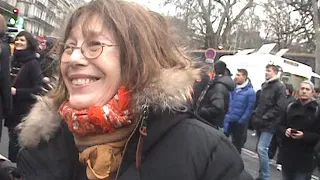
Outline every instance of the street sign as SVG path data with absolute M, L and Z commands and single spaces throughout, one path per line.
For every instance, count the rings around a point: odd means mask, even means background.
M 214 64 L 214 59 L 210 59 L 206 58 L 205 62 L 210 64 Z
M 214 59 L 216 56 L 216 51 L 212 48 L 208 48 L 206 51 L 205 55 L 207 59 Z

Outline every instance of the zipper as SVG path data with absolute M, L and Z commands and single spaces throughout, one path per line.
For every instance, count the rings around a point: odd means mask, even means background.
M 142 122 L 140 121 L 145 121 L 146 117 L 145 118 L 146 114 L 146 110 L 148 107 L 148 105 L 144 105 L 142 106 L 143 112 L 142 110 L 143 114 L 143 115 L 140 116 L 139 120 L 135 126 L 134 130 L 133 131 L 129 137 L 124 147 L 123 156 L 123 157 L 120 163 L 117 171 L 115 180 L 119 180 L 118 179 L 120 168 L 122 164 L 124 157 L 125 154 L 127 149 L 127 146 L 132 137 L 136 132 L 138 128 L 140 123 Z
M 128 144 L 132 137 L 135 133 L 137 129 L 138 128 L 141 121 L 140 119 L 139 121 L 135 126 L 135 127 L 133 131 L 130 135 L 126 143 L 124 148 L 123 155 L 125 155 L 125 154 L 127 147 Z M 119 175 L 119 171 L 123 161 L 124 156 L 123 157 L 120 163 L 117 171 L 116 178 L 115 180 L 117 180 Z

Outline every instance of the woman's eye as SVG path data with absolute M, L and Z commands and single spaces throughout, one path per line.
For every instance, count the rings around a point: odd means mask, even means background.
M 91 41 L 86 43 L 86 48 L 90 51 L 97 51 L 101 49 L 101 43 L 96 41 Z
M 69 45 L 65 45 L 64 48 L 64 53 L 71 54 L 72 54 L 74 47 L 75 46 Z

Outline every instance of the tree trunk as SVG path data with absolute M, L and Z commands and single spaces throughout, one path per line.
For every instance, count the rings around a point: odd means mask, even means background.
M 320 74 L 320 27 L 319 23 L 318 8 L 317 2 L 316 0 L 312 0 L 313 12 L 313 20 L 315 31 L 315 36 L 316 40 L 315 42 L 316 46 L 315 55 L 315 72 L 318 74 Z M 315 85 L 316 87 L 320 87 L 320 80 L 317 78 L 315 78 Z

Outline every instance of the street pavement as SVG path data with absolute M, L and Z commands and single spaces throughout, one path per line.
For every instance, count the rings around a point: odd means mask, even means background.
M 259 177 L 258 176 L 259 168 L 258 156 L 255 150 L 256 148 L 257 138 L 256 136 L 252 136 L 253 131 L 249 130 L 248 131 L 247 136 L 247 140 L 242 152 L 242 157 L 246 168 L 249 173 L 255 178 Z M 270 161 L 270 164 L 271 176 L 270 180 L 281 180 L 281 172 L 276 169 L 276 159 L 274 159 Z M 319 180 L 320 175 L 318 171 L 319 170 L 315 170 L 312 177 L 312 180 Z
M 259 167 L 258 156 L 255 152 L 257 137 L 251 135 L 253 132 L 249 130 L 247 136 L 247 141 L 244 148 L 243 147 L 242 156 L 246 170 L 254 177 L 252 178 L 257 178 L 258 176 Z M 3 130 L 2 139 L 0 145 L 0 153 L 5 156 L 7 157 L 8 155 L 8 135 L 7 128 L 4 127 Z M 271 180 L 281 180 L 281 172 L 276 169 L 276 165 L 275 160 L 271 160 L 270 168 L 271 172 Z M 313 178 L 313 180 L 319 180 L 318 176 L 320 176 L 318 171 L 315 171 Z

